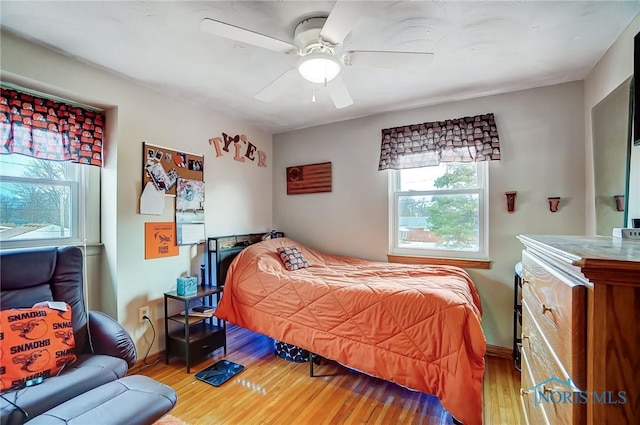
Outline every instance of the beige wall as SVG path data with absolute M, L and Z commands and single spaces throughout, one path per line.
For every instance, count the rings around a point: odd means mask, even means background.
M 516 238 L 517 234 L 583 234 L 585 222 L 583 87 L 581 81 L 398 112 L 383 114 L 281 134 L 274 136 L 274 172 L 273 177 L 274 225 L 295 240 L 321 250 L 385 261 L 388 248 L 388 171 L 377 171 L 381 129 L 401 125 L 494 112 L 501 139 L 502 160 L 490 163 L 489 207 L 490 227 L 489 246 L 492 269 L 487 271 L 468 270 L 479 288 L 484 309 L 483 326 L 489 344 L 510 347 L 512 343 L 513 277 L 514 264 L 519 261 L 522 247 Z M 333 168 L 333 191 L 329 193 L 286 196 L 285 167 L 331 160 Z M 518 190 L 515 214 L 506 213 L 504 192 Z M 548 196 L 561 196 L 560 210 L 554 214 L 548 210 Z
M 586 211 L 586 234 L 591 235 L 595 234 L 595 200 L 593 168 L 593 143 L 591 127 L 591 110 L 596 105 L 623 82 L 633 74 L 633 38 L 640 30 L 640 13 L 632 21 L 584 80 L 585 101 L 584 105 L 586 156 L 585 168 L 586 172 L 586 194 L 587 198 Z M 633 147 L 632 152 L 632 160 L 630 196 L 629 217 L 640 217 L 640 147 Z
M 1 47 L 2 79 L 102 108 L 107 110 L 107 132 L 105 164 L 102 170 L 101 207 L 102 240 L 104 247 L 101 262 L 92 256 L 89 261 L 91 282 L 90 305 L 95 308 L 94 298 L 99 298 L 100 309 L 114 316 L 133 336 L 141 356 L 148 350 L 152 334 L 149 326 L 137 324 L 138 307 L 149 304 L 158 337 L 151 348 L 151 354 L 164 349 L 163 292 L 175 289 L 177 277 L 184 274 L 197 274 L 203 259 L 203 246 L 182 246 L 178 256 L 162 259 L 144 260 L 144 223 L 148 221 L 174 221 L 174 198 L 166 197 L 164 215 L 156 216 L 138 214 L 142 169 L 142 141 L 204 155 L 206 194 L 206 233 L 210 236 L 225 234 L 265 231 L 272 228 L 272 136 L 256 129 L 247 123 L 227 118 L 221 114 L 186 103 L 166 93 L 159 93 L 134 82 L 26 42 L 2 32 Z M 238 163 L 230 154 L 218 158 L 207 140 L 222 134 L 243 134 L 267 155 L 268 168 L 258 167 L 255 162 Z M 94 278 L 101 275 L 99 283 Z
M 150 335 L 148 327 L 137 325 L 137 307 L 150 304 L 158 336 L 151 353 L 163 349 L 162 293 L 175 287 L 175 275 L 196 272 L 202 257 L 202 247 L 180 247 L 180 256 L 161 260 L 143 260 L 143 222 L 147 221 L 172 221 L 173 199 L 167 197 L 164 217 L 137 215 L 140 186 L 141 141 L 205 154 L 205 180 L 207 184 L 207 235 L 214 235 L 267 230 L 273 225 L 301 242 L 326 251 L 385 261 L 388 248 L 388 172 L 377 172 L 380 128 L 492 112 L 496 114 L 503 147 L 503 160 L 490 165 L 490 256 L 493 262 L 491 271 L 469 271 L 479 287 L 484 307 L 484 327 L 489 343 L 510 347 L 513 265 L 519 259 L 521 246 L 514 236 L 523 233 L 581 234 L 593 232 L 594 224 L 590 110 L 632 73 L 632 38 L 640 29 L 640 14 L 583 82 L 565 84 L 363 118 L 276 135 L 273 149 L 271 136 L 214 112 L 196 109 L 192 105 L 25 42 L 3 32 L 1 66 L 3 79 L 107 109 L 108 132 L 105 166 L 102 170 L 102 265 L 92 254 L 89 274 L 95 281 L 96 268 L 103 269 L 99 287 L 92 286 L 92 304 L 115 316 L 134 335 L 140 351 L 146 351 Z M 333 193 L 286 196 L 285 167 L 325 161 L 333 162 Z M 254 144 L 267 153 L 269 168 L 235 162 L 230 156 L 217 158 L 205 141 L 222 133 L 245 133 Z M 504 191 L 518 190 L 516 213 L 507 215 L 504 205 Z M 548 211 L 547 196 L 562 196 L 559 212 L 553 214 Z M 640 215 L 640 198 L 631 209 Z M 634 158 L 640 163 L 639 148 L 634 148 Z M 631 171 L 640 176 L 640 166 Z

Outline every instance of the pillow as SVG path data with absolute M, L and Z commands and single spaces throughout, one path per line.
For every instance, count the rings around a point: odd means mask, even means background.
M 71 307 L 66 304 L 66 311 L 44 307 L 3 310 L 0 313 L 0 391 L 4 391 L 25 386 L 29 380 L 37 378 L 47 378 L 55 375 L 60 369 L 76 360 L 74 334 L 71 319 Z
M 288 247 L 280 247 L 276 250 L 283 264 L 287 270 L 291 271 L 309 267 L 309 263 L 304 259 L 303 254 L 299 251 L 297 247 L 292 246 Z

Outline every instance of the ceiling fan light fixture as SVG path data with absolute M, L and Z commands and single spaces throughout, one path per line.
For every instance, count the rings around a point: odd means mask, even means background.
M 302 57 L 298 64 L 297 68 L 302 77 L 313 83 L 322 83 L 331 81 L 341 72 L 341 62 L 330 53 L 316 52 Z

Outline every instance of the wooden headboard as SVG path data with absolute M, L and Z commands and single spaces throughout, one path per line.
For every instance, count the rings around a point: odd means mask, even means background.
M 224 286 L 227 271 L 234 258 L 246 247 L 261 241 L 265 233 L 253 233 L 246 234 L 212 237 L 207 238 L 207 280 L 206 284 L 209 286 Z M 275 232 L 275 237 L 284 237 L 284 233 L 280 232 Z

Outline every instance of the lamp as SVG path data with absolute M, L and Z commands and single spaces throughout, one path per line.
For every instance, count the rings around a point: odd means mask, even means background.
M 303 78 L 313 83 L 324 83 L 332 80 L 340 73 L 341 67 L 339 60 L 334 57 L 331 53 L 321 52 L 314 52 L 302 57 L 297 66 L 298 71 Z

